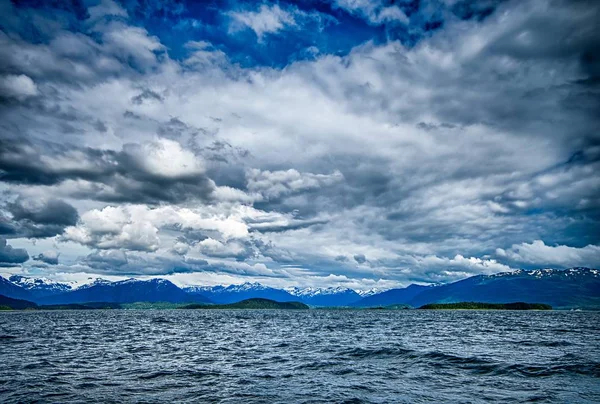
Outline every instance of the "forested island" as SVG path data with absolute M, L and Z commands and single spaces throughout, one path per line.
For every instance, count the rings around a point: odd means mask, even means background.
M 304 303 L 294 301 L 282 302 L 264 298 L 252 298 L 229 304 L 195 303 L 144 302 L 130 303 L 93 302 L 65 304 L 41 305 L 25 300 L 10 298 L 0 295 L 0 310 L 84 310 L 107 309 L 254 309 L 307 310 L 312 308 Z M 457 303 L 433 303 L 420 306 L 419 310 L 553 310 L 552 306 L 547 304 L 518 302 L 507 303 L 459 302 Z M 312 307 L 317 309 L 370 310 L 411 310 L 411 306 L 401 304 L 395 305 L 363 308 L 349 307 Z
M 251 298 L 239 302 L 228 304 L 192 304 L 181 307 L 183 309 L 273 309 L 296 310 L 305 310 L 309 309 L 309 306 L 300 302 L 278 302 L 273 300 L 261 298 Z
M 83 310 L 106 309 L 269 309 L 292 310 L 309 310 L 309 306 L 300 302 L 278 302 L 273 300 L 261 298 L 252 298 L 229 304 L 195 304 L 149 303 L 143 302 L 128 304 L 124 304 L 100 302 L 96 302 L 76 304 L 41 305 L 25 300 L 8 298 L 0 295 L 0 310 Z
M 547 304 L 518 302 L 510 303 L 493 303 L 471 302 L 460 302 L 456 303 L 435 303 L 423 305 L 418 309 L 429 310 L 552 310 L 552 306 Z

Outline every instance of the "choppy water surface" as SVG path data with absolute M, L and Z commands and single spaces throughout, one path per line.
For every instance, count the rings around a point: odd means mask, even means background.
M 421 402 L 600 402 L 600 313 L 586 312 L 400 311 L 252 311 L 116 310 L 101 311 L 11 312 L 0 315 L 0 402 L 167 402 Z

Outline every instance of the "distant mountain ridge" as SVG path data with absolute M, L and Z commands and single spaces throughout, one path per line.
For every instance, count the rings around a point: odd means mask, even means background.
M 414 307 L 432 303 L 455 303 L 463 301 L 474 301 L 488 303 L 520 302 L 549 304 L 555 308 L 600 308 L 600 270 L 582 267 L 576 267 L 564 270 L 536 270 L 530 271 L 520 270 L 490 275 L 479 275 L 455 282 L 434 287 L 424 291 L 413 298 L 408 304 Z
M 29 291 L 34 298 L 39 298 L 56 294 L 63 293 L 73 290 L 74 288 L 72 284 L 65 283 L 54 281 L 44 278 L 39 278 L 27 277 L 19 275 L 12 275 L 9 279 L 9 281 Z
M 298 298 L 303 302 L 310 305 L 319 306 L 346 306 L 357 302 L 362 299 L 361 295 L 352 289 L 342 287 L 332 288 L 312 288 L 314 287 L 302 288 L 294 287 L 284 289 L 292 295 Z
M 244 300 L 256 298 L 262 298 L 280 302 L 295 301 L 299 301 L 299 299 L 284 290 L 273 288 L 257 283 L 248 282 L 240 285 L 220 286 L 197 286 L 184 288 L 183 290 L 190 295 L 197 296 L 201 296 L 214 303 L 221 304 L 229 304 L 238 302 Z
M 200 296 L 193 297 L 188 294 L 168 280 L 162 279 L 141 280 L 133 279 L 113 282 L 96 282 L 65 293 L 61 293 L 47 296 L 34 300 L 36 303 L 47 304 L 72 304 L 92 302 L 124 303 L 147 302 L 168 302 L 172 303 L 199 302 L 209 302 Z
M 548 304 L 556 308 L 587 308 L 600 309 L 600 270 L 582 267 L 577 267 L 564 270 L 519 270 L 491 275 L 479 275 L 447 284 L 427 286 L 413 285 L 363 296 L 351 289 L 341 287 L 333 288 L 295 288 L 277 289 L 254 282 L 227 286 L 193 286 L 181 288 L 164 279 L 139 280 L 135 279 L 114 282 L 99 279 L 77 288 L 68 284 L 13 275 L 10 280 L 0 277 L 0 294 L 10 298 L 28 300 L 40 304 L 75 304 L 91 302 L 131 303 L 142 302 L 196 303 L 230 304 L 249 299 L 261 298 L 281 302 L 299 302 L 314 306 L 381 307 L 399 305 L 421 306 L 433 303 L 455 303 L 469 301 L 488 303 L 526 302 Z
M 392 289 L 365 297 L 353 304 L 353 306 L 358 307 L 390 306 L 400 304 L 409 304 L 416 296 L 429 289 L 435 286 L 427 286 L 412 284 L 407 287 L 400 289 Z

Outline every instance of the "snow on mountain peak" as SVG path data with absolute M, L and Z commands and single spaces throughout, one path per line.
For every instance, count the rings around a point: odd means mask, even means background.
M 231 285 L 225 288 L 226 290 L 231 291 L 238 291 L 259 290 L 264 290 L 270 288 L 257 282 L 246 282 L 242 284 L 237 284 Z
M 87 278 L 89 279 L 85 282 L 81 283 L 77 288 L 78 289 L 83 289 L 98 285 L 106 285 L 112 283 L 111 281 L 101 278 Z
M 41 277 L 38 278 L 34 277 L 29 277 L 18 275 L 13 275 L 9 277 L 9 281 L 23 288 L 28 290 L 35 289 L 43 289 L 64 290 L 64 291 L 71 290 L 74 284 L 55 281 L 47 278 Z
M 366 297 L 380 293 L 385 291 L 387 289 L 371 288 L 373 289 L 363 290 L 357 290 L 356 292 L 362 297 Z
M 339 286 L 339 287 L 320 288 L 316 287 L 303 287 L 305 288 L 297 287 L 290 287 L 283 289 L 294 296 L 301 297 L 308 297 L 328 295 L 333 295 L 347 293 L 353 293 L 354 291 L 348 288 Z
M 595 277 L 600 274 L 600 270 L 583 267 L 573 267 L 566 269 L 541 269 L 529 270 L 519 269 L 509 272 L 501 272 L 490 276 L 495 277 L 524 276 L 531 276 L 537 278 L 560 276 L 565 277 L 583 275 L 590 275 Z

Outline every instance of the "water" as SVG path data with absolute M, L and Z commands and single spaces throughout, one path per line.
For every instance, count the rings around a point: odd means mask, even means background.
M 116 310 L 101 311 L 0 312 L 0 402 L 267 402 L 403 402 L 410 403 L 439 402 L 600 402 L 600 313 L 590 312 L 420 311 L 332 311 Z

